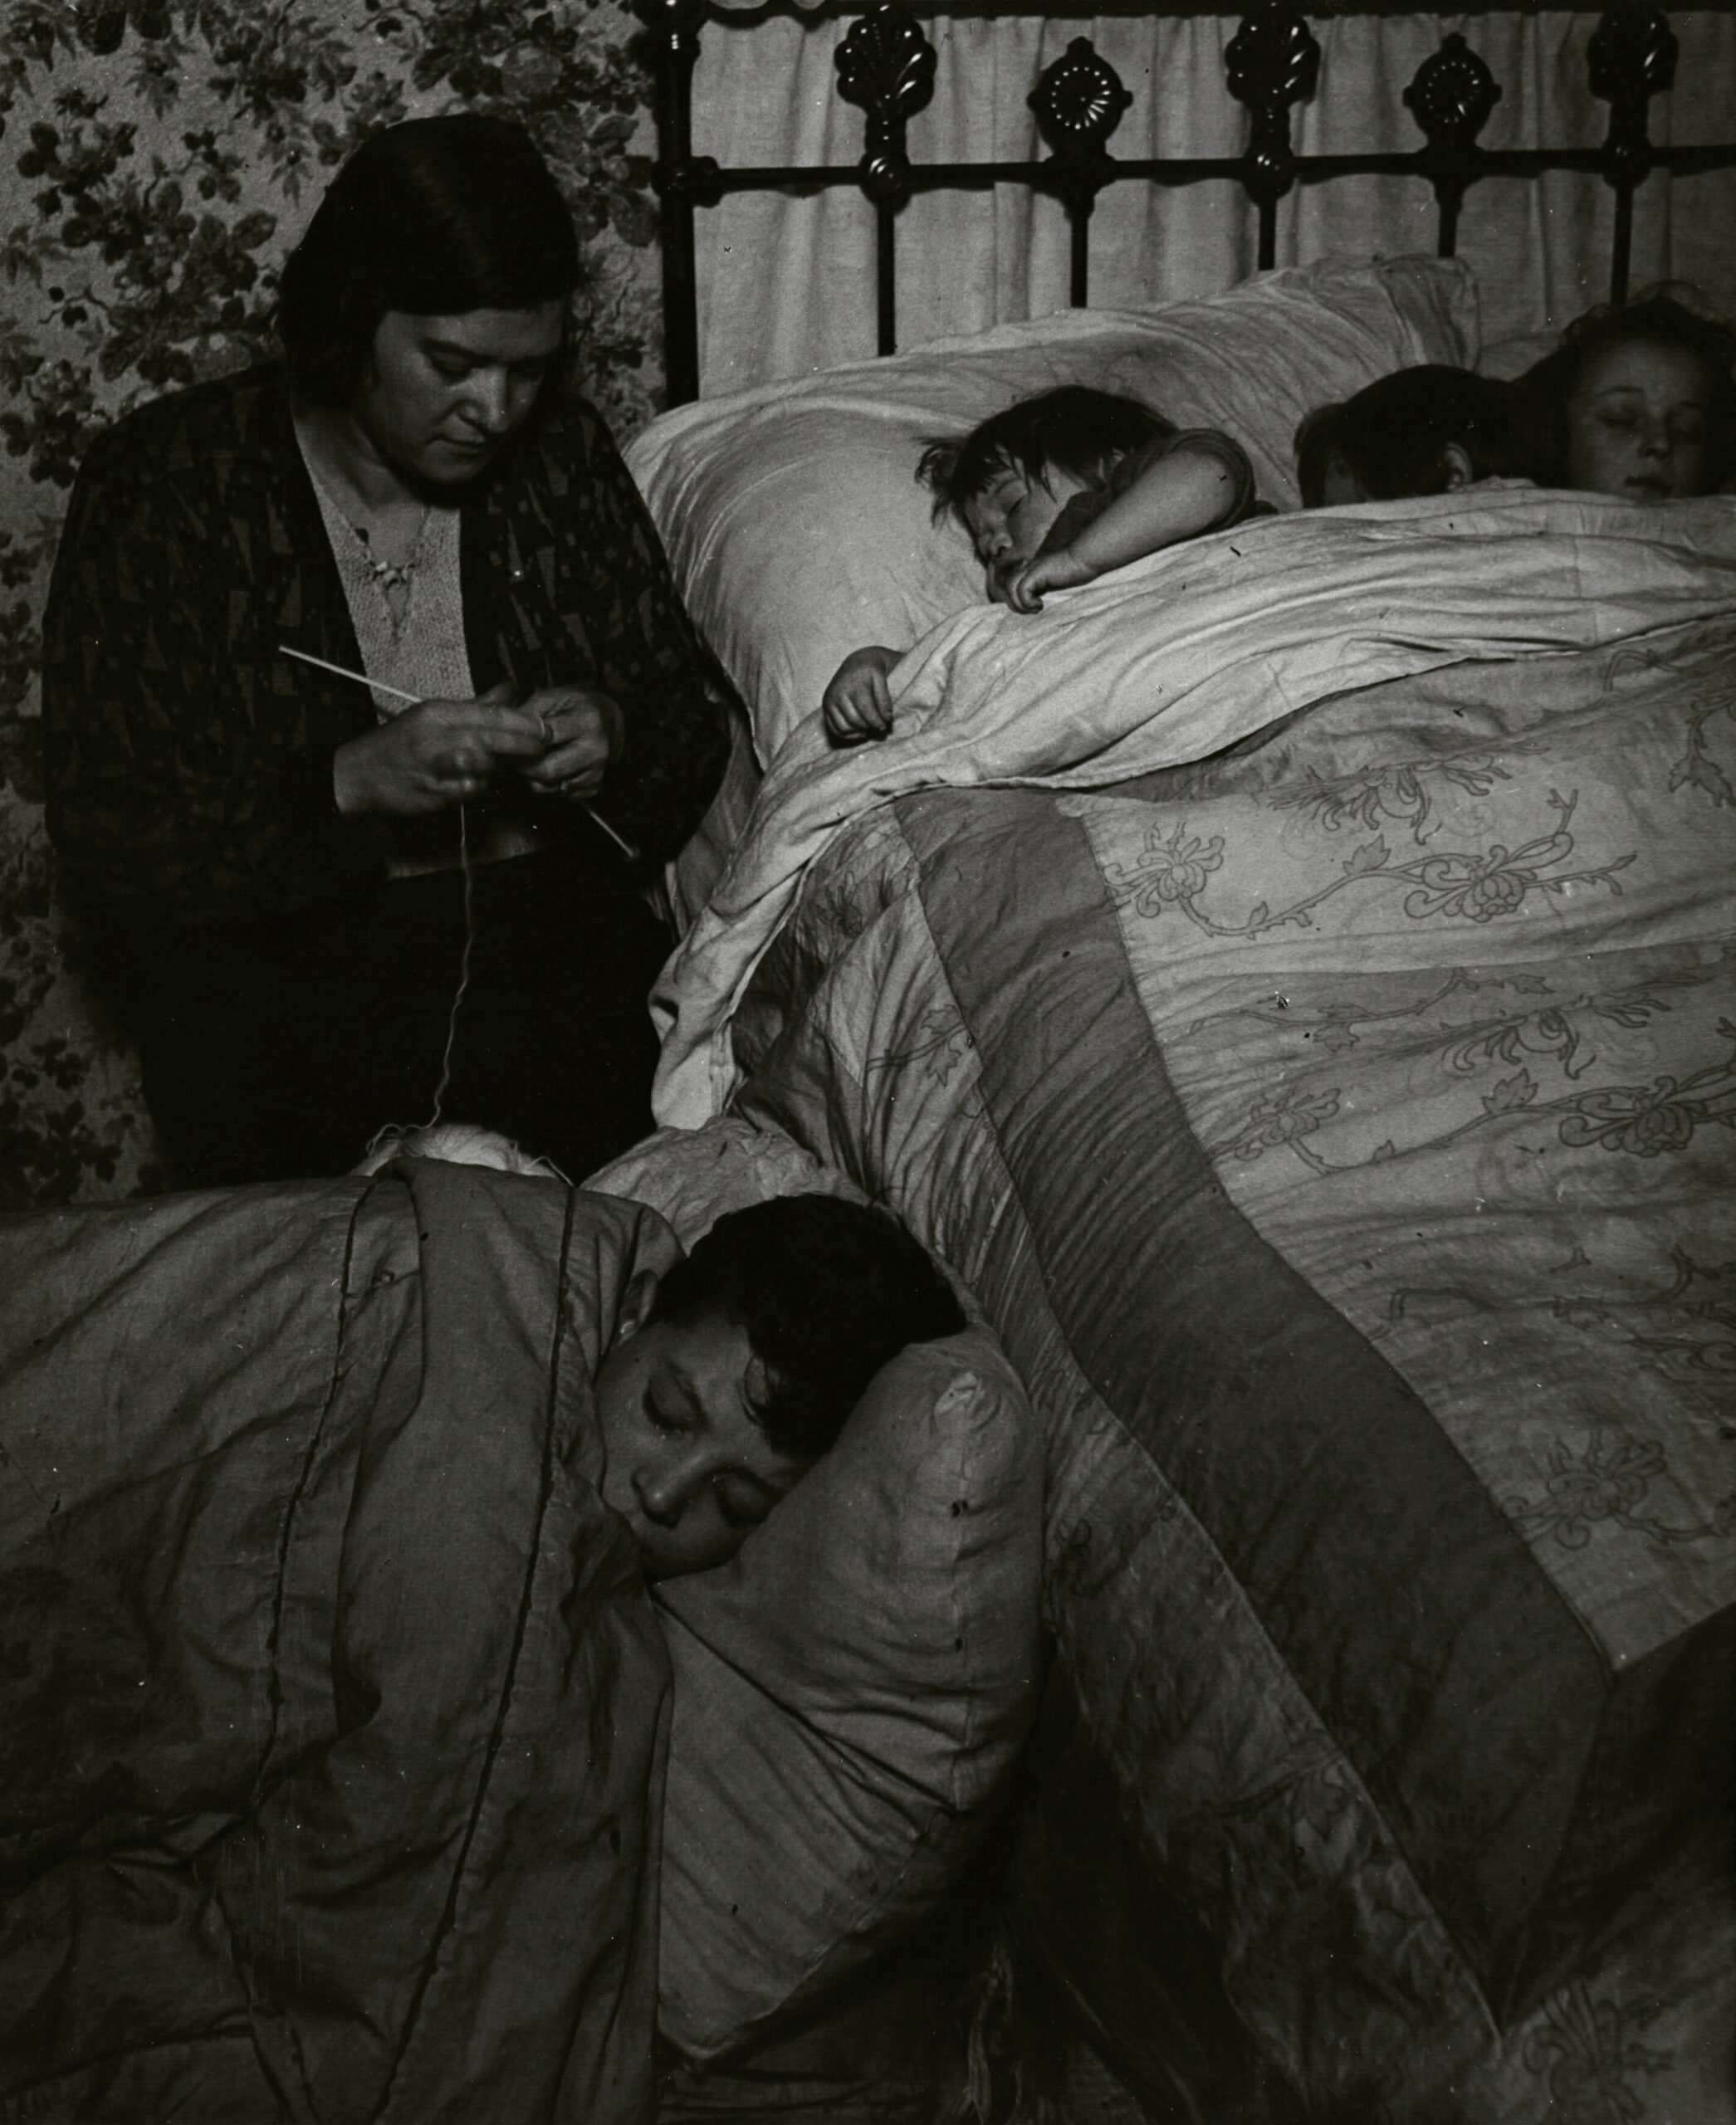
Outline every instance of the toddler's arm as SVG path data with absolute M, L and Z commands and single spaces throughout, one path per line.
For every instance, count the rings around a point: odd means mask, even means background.
M 844 658 L 824 690 L 821 706 L 829 740 L 835 746 L 852 745 L 869 739 L 882 740 L 890 734 L 893 720 L 892 700 L 887 684 L 888 675 L 905 652 L 886 646 L 866 646 Z
M 1225 451 L 1185 441 L 1147 466 L 1064 545 L 1036 555 L 1010 585 L 1007 601 L 1016 611 L 1038 612 L 1044 591 L 1074 587 L 1164 547 L 1201 535 L 1228 519 L 1244 496 L 1232 445 L 1226 441 Z

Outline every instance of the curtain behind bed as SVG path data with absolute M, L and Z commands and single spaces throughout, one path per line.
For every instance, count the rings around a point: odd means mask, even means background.
M 1237 17 L 1154 19 L 935 21 L 927 26 L 939 53 L 933 100 L 910 125 L 913 159 L 975 160 L 1033 155 L 1040 147 L 1026 100 L 1039 71 L 1083 33 L 1116 68 L 1134 100 L 1111 144 L 1121 156 L 1237 154 L 1243 147 L 1246 114 L 1226 90 L 1222 55 Z M 738 194 L 697 217 L 702 384 L 707 396 L 874 354 L 873 216 L 862 196 L 852 188 L 803 200 Z M 1303 153 L 1416 149 L 1422 139 L 1401 98 L 1419 64 L 1455 28 L 1489 63 L 1504 90 L 1482 138 L 1487 148 L 1601 142 L 1608 114 L 1587 87 L 1585 52 L 1595 13 L 1554 12 L 1313 19 L 1323 55 L 1317 95 L 1294 112 L 1293 139 Z M 1005 186 L 991 193 L 918 195 L 899 222 L 897 302 L 901 345 L 1055 310 L 1068 301 L 1068 227 L 1059 203 Z M 862 114 L 836 95 L 832 54 L 848 23 L 765 19 L 747 28 L 718 21 L 707 27 L 695 87 L 695 149 L 727 164 L 853 163 L 862 151 Z M 1561 325 L 1606 293 L 1613 193 L 1598 179 L 1556 173 L 1541 182 L 1494 179 L 1472 188 L 1461 219 L 1460 247 L 1483 286 L 1484 343 Z M 1220 182 L 1171 190 L 1130 182 L 1100 196 L 1093 229 L 1092 301 L 1104 307 L 1215 291 L 1255 269 L 1254 215 L 1239 185 Z M 1725 312 L 1736 308 L 1736 171 L 1676 179 L 1655 172 L 1635 200 L 1634 283 L 1670 277 L 1695 281 Z M 1359 178 L 1296 189 L 1279 207 L 1277 262 L 1434 250 L 1433 197 L 1421 180 Z M 1683 10 L 1670 17 L 1682 47 L 1675 90 L 1651 105 L 1651 133 L 1660 144 L 1723 138 L 1736 66 L 1736 14 Z

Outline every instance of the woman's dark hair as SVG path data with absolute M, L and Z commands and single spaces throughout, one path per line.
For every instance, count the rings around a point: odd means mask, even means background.
M 1568 403 L 1596 359 L 1613 348 L 1640 343 L 1683 350 L 1699 361 L 1707 379 L 1709 396 L 1701 491 L 1716 493 L 1736 475 L 1736 330 L 1664 290 L 1651 290 L 1621 306 L 1599 305 L 1568 325 L 1558 348 L 1524 374 L 1517 385 L 1535 441 L 1538 477 L 1549 485 L 1565 485 L 1568 452 Z
M 1154 440 L 1164 440 L 1177 432 L 1175 426 L 1138 400 L 1069 384 L 1015 403 L 985 420 L 961 437 L 929 439 L 919 460 L 916 477 L 933 492 L 936 520 L 960 514 L 965 504 L 985 493 L 998 473 L 1010 467 L 1031 481 L 1044 481 L 1056 469 L 1088 483 L 1099 476 L 1104 465 Z
M 922 1247 L 888 1215 L 838 1198 L 805 1194 L 777 1199 L 722 1216 L 659 1284 L 648 1319 L 680 1325 L 716 1313 L 741 1326 L 769 1375 L 768 1395 L 756 1413 L 777 1452 L 803 1460 L 816 1459 L 833 1444 L 851 1409 L 879 1368 L 907 1344 L 960 1332 L 966 1321 L 951 1287 Z
M 282 271 L 277 326 L 296 388 L 318 403 L 344 405 L 355 395 L 380 321 L 389 311 L 449 316 L 479 309 L 524 310 L 567 298 L 580 279 L 579 251 L 570 213 L 536 147 L 522 128 L 497 118 L 464 114 L 407 121 L 369 138 L 340 169 Z
M 1368 500 L 1388 500 L 1445 492 L 1451 482 L 1449 445 L 1464 451 L 1473 477 L 1527 476 L 1532 472 L 1517 400 L 1510 386 L 1450 365 L 1428 364 L 1401 369 L 1378 380 L 1343 403 L 1317 408 L 1303 421 L 1294 438 L 1298 481 L 1304 507 L 1321 506 L 1332 461 L 1340 460 Z

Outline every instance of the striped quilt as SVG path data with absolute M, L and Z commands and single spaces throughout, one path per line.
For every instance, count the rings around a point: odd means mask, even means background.
M 1166 1912 L 1209 1941 L 1235 2025 L 1312 2116 L 1631 2122 L 1729 2115 L 1730 1820 L 1736 1462 L 1736 619 L 1725 616 L 1622 644 L 1419 672 L 1330 698 L 1219 760 L 1100 791 L 926 790 L 896 797 L 831 842 L 736 1012 L 738 1102 L 884 1196 L 971 1282 L 1029 1385 L 1048 1427 L 1047 1609 L 1062 1671 L 1114 1821 L 1050 1825 L 1061 1853 L 1113 1834 L 1157 1963 Z M 1142 2041 L 1085 1973 L 1059 1971 L 1126 2061 Z

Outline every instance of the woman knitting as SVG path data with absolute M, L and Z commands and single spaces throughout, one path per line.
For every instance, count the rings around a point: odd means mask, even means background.
M 409 122 L 374 136 L 340 171 L 284 273 L 278 325 L 286 359 L 153 403 L 101 437 L 81 470 L 56 564 L 46 630 L 44 706 L 50 831 L 106 981 L 140 1050 L 147 1099 L 181 1185 L 212 1185 L 342 1170 L 381 1126 L 443 1116 L 500 1128 L 580 1176 L 645 1131 L 655 1044 L 644 999 L 670 941 L 639 889 L 691 832 L 717 784 L 728 746 L 726 695 L 682 613 L 654 533 L 599 415 L 565 387 L 566 308 L 580 270 L 570 216 L 529 137 L 504 121 L 463 115 Z

